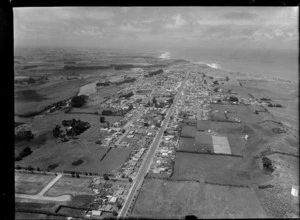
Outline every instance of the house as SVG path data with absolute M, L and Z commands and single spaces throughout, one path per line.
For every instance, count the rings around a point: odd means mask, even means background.
M 92 210 L 92 216 L 100 216 L 102 212 L 97 210 Z
M 110 197 L 112 198 L 108 201 L 111 203 L 115 203 L 117 199 L 117 197 Z

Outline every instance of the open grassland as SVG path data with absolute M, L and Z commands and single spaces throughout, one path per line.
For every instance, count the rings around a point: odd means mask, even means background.
M 51 180 L 55 178 L 55 176 L 53 175 L 33 174 L 21 173 L 17 173 L 16 171 L 15 176 L 15 193 L 26 194 L 32 194 L 30 195 L 36 194 L 44 188 Z
M 18 220 L 23 220 L 27 219 L 33 220 L 37 219 L 35 220 L 60 220 L 64 217 L 59 216 L 49 215 L 33 213 L 19 212 L 15 212 L 15 219 Z
M 201 218 L 201 214 L 203 211 L 204 199 L 204 191 L 203 184 L 196 182 L 180 181 L 168 181 L 156 179 L 146 179 L 143 184 L 141 191 L 136 202 L 132 213 L 132 217 L 136 217 L 165 218 L 178 218 L 193 214 Z
M 233 187 L 225 186 L 220 186 L 201 183 L 193 181 L 172 181 L 157 179 L 146 179 L 144 182 L 133 210 L 131 217 L 160 218 L 181 218 L 187 215 L 193 215 L 199 218 L 253 218 L 268 217 L 261 205 L 254 191 L 250 188 Z
M 129 155 L 131 151 L 131 149 L 129 148 L 112 148 L 107 155 L 101 162 L 99 169 L 99 174 L 103 174 L 105 173 L 109 174 L 113 174 L 117 172 L 120 167 L 124 164 Z
M 205 203 L 204 201 L 205 210 L 202 218 L 260 218 L 264 218 L 268 217 L 265 212 L 260 203 L 253 190 L 248 188 L 221 186 L 206 184 L 205 187 Z
M 100 158 L 105 154 L 108 149 L 106 148 L 102 148 L 97 145 L 86 145 L 81 143 L 74 140 L 75 141 L 71 141 L 63 143 L 56 143 L 54 141 L 37 149 L 31 154 L 20 161 L 16 162 L 16 165 L 27 166 L 38 167 L 41 169 L 46 169 L 50 166 L 55 167 L 53 168 L 49 167 L 55 171 L 61 171 L 68 170 L 66 171 L 97 172 L 101 172 L 101 163 Z M 72 165 L 72 163 L 80 160 L 84 161 L 78 165 Z
M 76 95 L 78 91 L 78 88 L 84 84 L 83 80 L 71 80 L 65 81 L 61 81 L 54 84 L 50 83 L 48 87 L 46 83 L 40 88 L 35 88 L 35 86 L 31 86 L 29 90 L 21 90 L 15 91 L 15 114 L 26 114 L 39 111 L 51 104 L 71 97 Z
M 75 178 L 64 176 L 58 180 L 45 194 L 46 196 L 50 196 L 54 197 L 64 195 L 70 195 L 74 196 L 79 195 L 93 195 L 93 192 L 91 188 L 88 188 L 92 181 L 92 178 L 83 177 L 77 178 Z
M 243 165 L 243 158 L 227 156 L 217 155 L 197 154 L 177 152 L 175 160 L 174 172 L 172 178 L 173 179 L 199 180 L 223 184 L 231 184 L 246 185 L 250 183 L 250 175 L 247 166 Z

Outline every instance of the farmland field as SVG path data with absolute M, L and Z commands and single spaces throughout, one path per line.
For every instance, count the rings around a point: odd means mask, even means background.
M 174 171 L 172 179 L 200 180 L 217 183 L 226 184 L 250 184 L 250 176 L 246 166 L 242 166 L 243 162 L 243 158 L 227 156 L 217 155 L 198 154 L 178 152 L 177 151 L 175 161 Z
M 30 155 L 26 157 L 22 160 L 15 163 L 22 166 L 26 166 L 30 165 L 33 167 L 38 167 L 42 169 L 46 169 L 50 166 L 56 164 L 53 169 L 55 171 L 72 170 L 70 171 L 93 172 L 101 172 L 100 159 L 106 152 L 108 148 L 102 148 L 97 145 L 90 145 L 82 144 L 75 140 L 63 143 L 55 143 L 54 141 L 37 149 Z M 74 166 L 73 163 L 82 159 L 83 163 L 77 166 Z
M 78 178 L 74 178 L 64 176 L 58 180 L 45 194 L 47 196 L 52 196 L 54 197 L 68 194 L 73 196 L 80 195 L 93 195 L 93 193 L 92 189 L 88 187 L 92 181 L 92 178 L 86 178 L 82 177 Z
M 55 178 L 55 177 L 56 176 L 52 175 L 34 174 L 20 173 L 15 172 L 15 191 L 16 193 L 25 194 L 36 194 L 44 188 L 51 180 Z
M 181 136 L 184 137 L 191 138 L 195 137 L 196 132 L 196 128 L 193 126 L 183 126 L 181 133 Z
M 253 189 L 247 188 L 231 187 L 205 184 L 205 213 L 203 218 L 258 218 L 264 218 L 268 217 L 265 212 L 260 203 Z
M 203 185 L 197 182 L 179 181 L 167 181 L 156 179 L 146 179 L 143 185 L 140 193 L 136 202 L 131 216 L 134 217 L 143 216 L 141 217 L 160 218 L 177 218 L 192 214 L 200 217 L 203 211 L 204 197 L 204 192 Z
M 111 149 L 105 158 L 101 162 L 99 169 L 99 174 L 109 173 L 113 173 L 117 171 L 121 167 L 124 162 L 125 164 L 126 159 L 129 155 L 131 151 L 131 149 L 129 148 L 114 148 L 112 149 Z

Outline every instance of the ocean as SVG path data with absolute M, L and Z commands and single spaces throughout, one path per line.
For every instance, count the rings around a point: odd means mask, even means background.
M 190 50 L 172 51 L 165 52 L 161 55 L 164 57 L 176 59 L 183 59 L 191 61 L 197 63 L 203 63 L 207 64 L 213 68 L 216 68 L 232 72 L 239 72 L 241 73 L 259 75 L 265 77 L 271 77 L 288 80 L 294 81 L 299 80 L 298 57 L 298 52 L 294 51 L 282 51 L 274 50 L 270 51 L 260 50 L 252 50 L 248 51 L 236 50 L 219 50 L 197 49 L 188 49 Z

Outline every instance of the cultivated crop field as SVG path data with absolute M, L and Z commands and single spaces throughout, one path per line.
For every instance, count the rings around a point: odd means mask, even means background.
M 51 180 L 55 178 L 55 176 L 53 175 L 33 174 L 21 173 L 15 172 L 15 193 L 26 194 L 36 194 L 44 188 Z
M 91 178 L 85 177 L 75 178 L 64 176 L 63 176 L 44 194 L 47 196 L 51 196 L 56 197 L 54 196 L 69 195 L 75 196 L 78 195 L 93 195 L 93 192 L 91 188 L 88 188 L 91 183 L 93 179 Z
M 175 161 L 174 171 L 172 179 L 201 180 L 215 183 L 226 184 L 249 184 L 250 178 L 248 168 L 243 165 L 244 163 L 243 158 L 237 157 L 217 155 L 198 154 L 178 152 L 177 151 Z
M 183 181 L 168 181 L 157 179 L 146 179 L 143 184 L 142 188 L 134 207 L 133 211 L 131 215 L 133 217 L 139 217 L 137 216 L 156 218 L 179 218 L 188 215 L 192 214 L 200 217 L 203 211 L 204 197 L 204 190 L 203 185 L 197 182 Z

